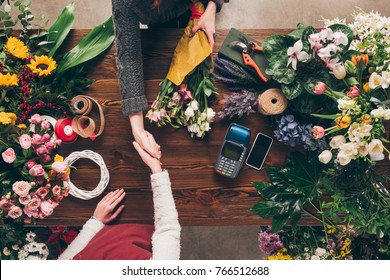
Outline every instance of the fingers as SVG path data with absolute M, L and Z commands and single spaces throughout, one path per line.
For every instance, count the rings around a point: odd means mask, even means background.
M 123 189 L 118 190 L 118 188 L 111 197 L 106 201 L 109 205 L 110 207 L 114 208 L 122 201 L 126 194 Z
M 133 144 L 134 147 L 139 154 L 142 159 L 143 159 L 149 156 L 150 158 L 150 155 L 146 152 L 145 151 L 138 143 L 134 141 Z
M 110 218 L 110 222 L 116 219 L 118 216 L 123 210 L 125 206 L 124 205 L 120 205 L 122 206 L 118 207 L 118 209 L 112 214 Z
M 153 135 L 146 131 L 146 134 L 150 144 L 154 152 L 154 153 L 150 155 L 152 155 L 157 158 L 159 159 L 161 158 L 161 154 L 160 145 L 157 144 L 153 136 Z
M 192 29 L 190 37 L 192 37 L 200 28 L 201 30 L 201 27 L 198 23 L 197 25 L 195 25 Z
M 206 34 L 207 37 L 209 42 L 212 49 L 214 48 L 214 42 L 215 44 L 214 37 L 214 33 L 209 31 L 207 31 Z

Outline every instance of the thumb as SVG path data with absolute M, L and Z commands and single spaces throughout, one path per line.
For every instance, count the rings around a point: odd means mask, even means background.
M 134 147 L 141 157 L 142 159 L 146 154 L 147 156 L 147 152 L 143 151 L 145 150 L 143 149 L 142 148 L 136 141 L 133 141 L 133 145 Z
M 196 24 L 192 29 L 191 36 L 190 34 L 191 37 L 194 36 L 195 33 L 200 29 L 201 29 L 201 26 L 198 24 Z

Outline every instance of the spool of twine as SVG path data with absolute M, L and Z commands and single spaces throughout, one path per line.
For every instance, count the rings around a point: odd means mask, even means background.
M 281 114 L 287 108 L 288 102 L 288 101 L 281 90 L 276 88 L 272 88 L 263 92 L 258 98 L 258 112 L 264 115 L 274 115 Z

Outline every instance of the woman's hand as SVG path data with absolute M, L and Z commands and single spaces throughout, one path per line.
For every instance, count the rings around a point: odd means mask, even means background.
M 207 37 L 209 42 L 212 49 L 214 48 L 215 23 L 215 19 L 217 6 L 216 5 L 213 1 L 209 1 L 207 7 L 205 11 L 200 18 L 198 22 L 192 29 L 192 34 L 196 33 L 199 29 L 204 31 Z
M 119 215 L 124 208 L 124 205 L 122 205 L 117 208 L 118 204 L 122 201 L 126 194 L 123 189 L 117 189 L 117 190 L 109 192 L 97 205 L 93 215 L 100 221 L 104 224 L 107 224 L 116 219 L 118 215 Z
M 154 157 L 153 157 L 143 149 L 142 148 L 138 143 L 134 141 L 133 143 L 134 147 L 135 148 L 146 165 L 148 165 L 151 170 L 152 174 L 158 173 L 162 172 L 162 169 L 160 160 Z M 150 141 L 155 143 L 154 141 L 154 137 L 153 139 L 150 139 Z

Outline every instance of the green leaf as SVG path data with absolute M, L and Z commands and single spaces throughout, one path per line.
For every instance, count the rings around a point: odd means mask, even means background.
M 347 46 L 340 45 L 340 47 L 344 47 L 342 48 L 346 50 L 350 47 L 349 46 L 353 39 L 353 33 L 352 29 L 345 25 L 341 24 L 334 24 L 329 26 L 329 28 L 334 32 L 338 31 L 342 31 L 343 33 L 347 35 L 348 41 L 348 42 Z
M 51 47 L 49 44 L 50 51 L 48 56 L 54 56 L 57 50 L 61 45 L 67 36 L 73 25 L 75 17 L 75 7 L 74 3 L 72 3 L 66 6 L 53 25 L 48 30 L 49 33 L 47 41 L 51 42 Z
M 297 29 L 288 34 L 288 35 L 296 40 L 298 40 L 302 38 L 302 35 L 303 31 L 305 28 L 304 24 L 300 23 L 297 25 Z
M 281 86 L 281 89 L 287 99 L 290 100 L 297 98 L 302 92 L 304 88 L 302 82 L 298 80 L 296 80 L 292 83 L 287 85 L 286 84 L 282 84 Z
M 276 204 L 270 201 L 261 201 L 257 203 L 249 210 L 252 212 L 262 217 L 271 217 L 280 213 L 280 207 Z
M 272 221 L 272 228 L 271 232 L 274 233 L 276 233 L 283 228 L 283 227 L 287 222 L 289 218 L 289 216 L 288 214 L 284 214 L 282 215 L 278 215 L 274 216 L 273 220 Z
M 100 54 L 108 48 L 112 43 L 114 39 L 114 28 L 111 16 L 107 21 L 97 26 L 80 41 L 79 44 L 67 53 L 64 56 L 57 69 L 58 73 L 62 73 L 66 70 L 86 62 L 94 58 Z
M 293 82 L 296 74 L 294 70 L 295 69 L 289 68 L 287 66 L 288 57 L 286 56 L 282 58 L 280 58 L 277 60 L 270 61 L 270 62 L 265 72 L 269 75 L 272 76 L 273 79 L 282 84 L 289 84 Z
M 308 40 L 309 35 L 316 33 L 317 33 L 316 28 L 315 30 L 312 26 L 308 26 L 303 30 L 301 39 L 303 44 L 303 49 L 307 51 L 310 50 L 311 46 L 310 42 Z
M 279 57 L 287 56 L 287 49 L 289 46 L 289 40 L 287 36 L 277 35 L 272 35 L 268 37 L 267 37 L 262 44 L 263 50 L 263 52 L 266 57 L 268 61 L 272 61 L 278 58 Z

